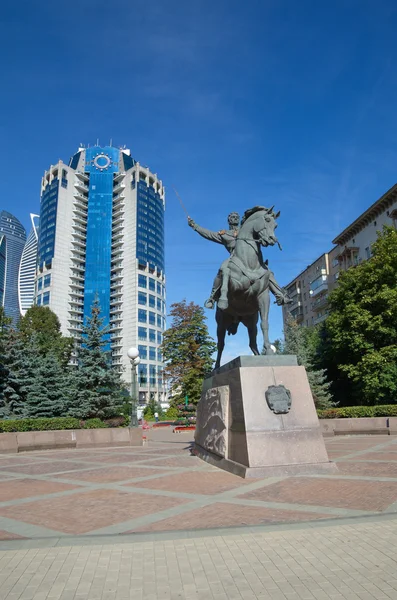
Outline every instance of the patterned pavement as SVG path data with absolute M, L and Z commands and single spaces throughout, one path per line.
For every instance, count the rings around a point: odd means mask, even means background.
M 149 444 L 142 448 L 118 448 L 72 451 L 50 451 L 0 457 L 0 600 L 397 600 L 397 438 L 381 436 L 331 438 L 326 441 L 330 457 L 338 462 L 339 473 L 326 476 L 276 477 L 258 480 L 243 480 L 209 466 L 189 454 L 189 437 L 185 434 L 173 436 L 164 431 L 151 433 Z
M 206 464 L 197 457 L 190 456 L 189 446 L 191 434 L 177 434 L 155 430 L 150 433 L 149 442 L 145 447 L 47 451 L 14 455 L 0 455 L 0 540 L 9 543 L 11 539 L 63 538 L 67 536 L 96 536 L 155 532 L 182 531 L 304 522 L 379 514 L 395 514 L 397 510 L 397 436 L 359 436 L 327 438 L 326 442 L 330 458 L 338 463 L 339 472 L 331 475 L 288 477 L 273 477 L 245 480 Z

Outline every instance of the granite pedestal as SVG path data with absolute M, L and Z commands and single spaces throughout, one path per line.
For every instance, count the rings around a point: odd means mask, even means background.
M 204 381 L 201 399 L 198 406 L 194 453 L 211 464 L 244 477 L 259 477 L 285 475 L 327 473 L 338 470 L 336 465 L 329 461 L 314 404 L 305 368 L 297 365 L 296 356 L 274 355 L 270 356 L 240 356 L 216 370 Z M 290 410 L 283 414 L 275 414 L 280 407 L 271 408 L 272 402 L 268 403 L 269 391 L 274 389 L 290 399 Z

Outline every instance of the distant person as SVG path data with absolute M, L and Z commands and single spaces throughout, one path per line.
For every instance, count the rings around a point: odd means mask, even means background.
M 159 421 L 159 417 L 158 412 L 156 412 L 154 413 L 155 421 L 157 422 Z

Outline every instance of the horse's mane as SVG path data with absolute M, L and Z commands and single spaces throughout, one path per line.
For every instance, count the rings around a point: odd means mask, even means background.
M 241 227 L 251 216 L 260 211 L 264 211 L 268 212 L 270 210 L 269 209 L 263 206 L 256 206 L 252 208 L 247 210 L 246 210 L 242 218 L 241 223 Z

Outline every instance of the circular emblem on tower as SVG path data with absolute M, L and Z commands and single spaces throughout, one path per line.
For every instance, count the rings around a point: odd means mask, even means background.
M 94 158 L 94 164 L 97 168 L 102 169 L 100 170 L 105 169 L 110 165 L 111 161 L 109 157 L 104 154 L 100 154 Z

